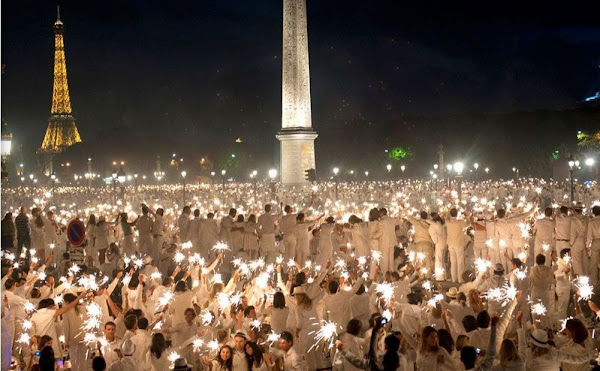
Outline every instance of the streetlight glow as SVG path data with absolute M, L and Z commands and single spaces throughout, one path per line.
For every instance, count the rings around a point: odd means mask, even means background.
M 274 180 L 277 176 L 277 170 L 275 169 L 271 169 L 268 171 L 268 175 L 271 180 Z
M 456 173 L 460 174 L 462 173 L 464 168 L 464 164 L 461 162 L 456 162 L 453 167 L 456 172 Z

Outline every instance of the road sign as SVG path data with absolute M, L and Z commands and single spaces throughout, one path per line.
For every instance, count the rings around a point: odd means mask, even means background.
M 85 237 L 85 227 L 83 223 L 78 219 L 74 219 L 68 224 L 67 231 L 67 236 L 70 243 L 75 246 L 79 246 L 83 244 Z

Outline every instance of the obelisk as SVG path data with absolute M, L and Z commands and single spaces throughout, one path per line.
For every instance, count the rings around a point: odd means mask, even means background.
M 315 169 L 315 158 L 314 141 L 317 137 L 316 131 L 312 130 L 309 61 L 307 27 L 306 0 L 283 0 L 283 45 L 282 68 L 282 129 L 276 136 L 281 146 L 281 181 L 284 186 L 301 186 L 309 184 L 305 177 L 305 170 Z

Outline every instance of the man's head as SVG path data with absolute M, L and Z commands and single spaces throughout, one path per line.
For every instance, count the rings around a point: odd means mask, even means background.
M 279 347 L 282 351 L 287 352 L 293 345 L 293 336 L 290 332 L 286 331 L 283 331 L 280 335 L 278 343 Z
M 137 322 L 137 327 L 141 330 L 146 330 L 148 327 L 149 323 L 148 319 L 144 317 L 140 317 Z
M 379 214 L 380 216 L 384 216 L 388 215 L 387 209 L 382 207 L 382 208 L 379 209 Z
M 336 280 L 331 280 L 328 285 L 328 289 L 331 294 L 334 294 L 338 292 L 339 286 L 339 282 Z
M 123 321 L 127 330 L 134 331 L 137 329 L 137 317 L 133 314 L 128 314 L 124 319 L 124 321 Z
M 183 208 L 183 209 L 182 213 L 188 215 L 192 214 L 191 213 L 191 209 L 189 205 L 185 205 Z
M 255 319 L 257 318 L 257 314 L 254 306 L 250 305 L 244 309 L 244 317 L 248 318 Z
M 5 289 L 12 292 L 13 290 L 14 292 L 16 288 L 16 284 L 14 279 L 10 278 L 6 280 L 5 285 Z
M 600 206 L 597 205 L 592 208 L 592 212 L 594 216 L 600 216 Z
M 425 211 L 421 211 L 420 214 L 421 219 L 426 220 L 428 215 L 429 214 Z
M 458 213 L 457 209 L 456 208 L 452 208 L 450 211 L 450 216 L 453 217 L 457 217 Z
M 560 209 L 560 213 L 566 215 L 568 214 L 568 207 L 566 206 L 561 206 Z
M 238 211 L 234 208 L 231 208 L 229 211 L 229 216 L 234 217 L 236 216 L 237 212 Z
M 517 258 L 513 258 L 512 260 L 511 258 L 512 269 L 519 269 L 523 266 L 523 262 L 519 259 Z
M 504 218 L 506 214 L 506 210 L 504 209 L 498 209 L 497 214 L 498 218 Z
M 466 370 L 470 369 L 474 368 L 477 355 L 476 350 L 474 347 L 470 346 L 464 346 L 461 350 L 460 356 Z
M 235 334 L 234 339 L 234 345 L 236 350 L 242 352 L 244 351 L 244 349 L 246 342 L 246 338 L 245 334 L 239 332 Z
M 551 217 L 553 213 L 553 209 L 549 207 L 547 209 L 546 207 L 544 213 L 546 217 Z
M 116 325 L 114 322 L 110 321 L 107 321 L 104 327 L 104 333 L 108 341 L 113 341 L 115 336 Z
M 199 209 L 195 209 L 193 213 L 194 217 L 196 218 L 200 217 L 200 211 Z
M 144 205 L 143 207 L 142 205 L 142 211 L 143 215 L 147 215 L 149 212 L 149 211 L 148 207 Z
M 270 213 L 271 211 L 271 204 L 266 204 L 264 208 L 264 209 L 266 213 Z
M 477 326 L 480 328 L 488 328 L 490 324 L 490 320 L 491 320 L 488 312 L 484 310 L 477 315 Z
M 21 206 L 20 211 L 21 214 L 27 214 L 28 210 L 29 209 L 25 206 Z
M 541 266 L 545 264 L 546 260 L 545 256 L 542 254 L 538 254 L 535 259 L 536 263 L 536 264 Z

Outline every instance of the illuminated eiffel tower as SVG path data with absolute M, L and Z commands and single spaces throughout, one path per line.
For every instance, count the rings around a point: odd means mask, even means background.
M 46 155 L 46 172 L 48 175 L 52 173 L 52 157 L 56 154 L 61 152 L 68 147 L 81 142 L 81 138 L 76 125 L 72 112 L 67 76 L 64 42 L 64 25 L 60 18 L 60 5 L 57 5 L 57 19 L 53 26 L 55 46 L 54 63 L 54 75 L 51 114 L 48 122 L 48 126 L 41 147 L 37 152 Z

